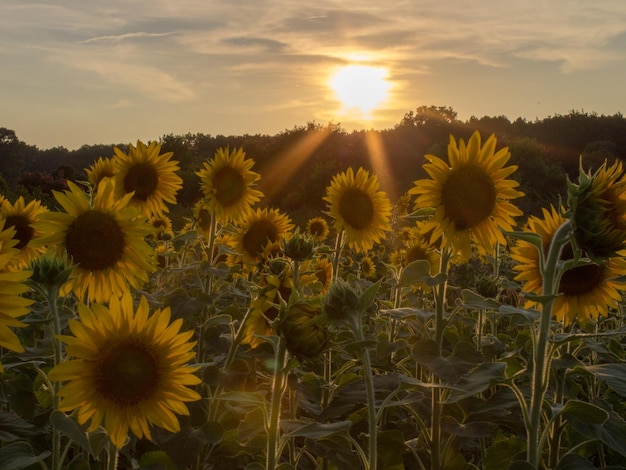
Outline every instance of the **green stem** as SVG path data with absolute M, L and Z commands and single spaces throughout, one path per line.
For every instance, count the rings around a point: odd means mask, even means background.
M 369 351 L 370 350 L 365 346 L 361 352 L 361 359 L 363 367 L 364 377 L 366 387 L 367 399 L 369 434 L 369 469 L 374 470 L 377 468 L 377 414 L 375 400 L 375 395 L 372 370 Z M 358 341 L 364 341 L 363 333 L 361 332 Z
M 547 390 L 549 378 L 546 369 L 546 364 L 548 353 L 548 340 L 550 332 L 551 312 L 555 294 L 557 294 L 559 274 L 558 265 L 563 248 L 569 239 L 571 225 L 569 221 L 565 221 L 556 231 L 551 242 L 545 262 L 543 273 L 542 294 L 545 299 L 538 329 L 536 346 L 534 350 L 532 384 L 532 392 L 530 404 L 529 423 L 527 430 L 527 461 L 537 470 L 540 466 L 542 450 L 540 446 L 541 426 L 541 412 Z
M 270 407 L 269 419 L 267 429 L 268 436 L 267 441 L 266 464 L 266 470 L 274 470 L 277 465 L 279 457 L 278 452 L 279 424 L 282 400 L 285 387 L 285 371 L 286 349 L 285 344 L 282 338 L 278 336 L 275 353 L 275 368 Z
M 441 421 L 442 413 L 441 390 L 437 387 L 433 387 L 431 394 L 431 421 L 430 438 L 431 470 L 439 470 L 441 467 L 440 455 L 441 457 Z M 445 329 L 444 317 L 447 281 L 435 287 L 435 304 L 436 310 L 434 330 L 435 334 L 436 352 L 437 356 L 441 356 L 443 348 L 443 337 Z M 449 251 L 444 251 L 441 256 L 440 273 L 447 274 L 450 255 Z M 430 374 L 434 383 L 439 382 L 434 374 Z
M 62 343 L 58 337 L 61 333 L 61 325 L 58 308 L 58 286 L 54 285 L 43 290 L 49 307 L 53 330 L 54 365 L 60 365 L 63 359 L 63 354 Z M 62 469 L 61 450 L 61 435 L 59 431 L 53 427 L 52 434 L 52 470 Z M 55 411 L 59 409 L 60 399 L 59 394 L 61 386 L 60 382 L 56 381 L 53 385 L 53 408 Z
M 115 445 L 111 442 L 109 444 L 108 455 L 107 470 L 116 470 L 118 461 L 119 451 Z

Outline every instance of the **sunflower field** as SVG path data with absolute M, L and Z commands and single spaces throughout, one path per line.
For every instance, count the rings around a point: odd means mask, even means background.
M 577 181 L 567 181 L 567 199 L 543 210 L 541 216 L 526 216 L 517 204 L 525 197 L 514 178 L 509 149 L 475 131 L 467 141 L 450 136 L 446 156 L 425 155 L 425 176 L 395 202 L 381 189 L 377 175 L 364 168 L 347 168 L 328 181 L 324 201 L 327 209 L 300 226 L 285 212 L 265 205 L 253 159 L 241 149 L 221 148 L 196 170 L 202 195 L 180 228 L 167 217 L 182 186 L 179 163 L 156 142 L 131 144 L 85 169 L 86 179 L 54 192 L 55 208 L 34 199 L 0 199 L 0 470 L 34 469 L 371 470 L 560 469 L 626 468 L 626 319 L 621 295 L 626 288 L 626 177 L 620 161 L 587 171 L 581 166 Z

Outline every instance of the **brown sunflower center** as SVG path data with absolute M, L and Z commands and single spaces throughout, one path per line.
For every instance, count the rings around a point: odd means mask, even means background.
M 570 297 L 580 296 L 591 291 L 604 282 L 605 278 L 604 273 L 604 268 L 596 263 L 580 266 L 565 271 L 560 281 L 558 292 Z
M 32 239 L 34 234 L 34 230 L 32 227 L 28 218 L 22 215 L 11 215 L 6 218 L 5 224 L 5 228 L 13 227 L 16 232 L 13 238 L 19 241 L 15 246 L 15 248 L 20 249 L 24 248 Z
M 215 189 L 215 198 L 223 207 L 228 207 L 238 202 L 244 195 L 246 185 L 242 174 L 234 168 L 226 166 L 216 171 L 213 180 L 213 185 Z
M 154 193 L 158 186 L 159 178 L 158 173 L 152 164 L 145 162 L 137 163 L 130 167 L 123 181 L 123 186 L 126 193 L 134 191 L 134 199 L 145 201 Z
M 92 271 L 103 270 L 114 266 L 117 261 L 122 257 L 125 247 L 125 239 L 124 234 L 114 217 L 108 214 L 93 209 L 78 216 L 69 228 L 66 237 L 66 248 L 73 261 L 85 269 Z
M 153 395 L 160 382 L 161 374 L 159 363 L 153 351 L 144 343 L 132 340 L 113 345 L 108 350 L 103 351 L 103 355 L 98 362 L 96 372 L 96 386 L 100 394 L 120 407 L 132 406 Z
M 468 165 L 452 171 L 443 185 L 441 196 L 446 215 L 455 225 L 456 230 L 464 230 L 474 227 L 492 214 L 496 201 L 496 189 L 493 181 L 483 168 L 476 165 Z
M 369 194 L 357 188 L 349 188 L 342 195 L 339 202 L 339 212 L 345 223 L 356 230 L 360 230 L 369 226 L 374 216 L 374 207 L 373 202 Z
M 406 256 L 407 264 L 419 260 L 428 260 L 428 254 L 426 250 L 422 246 L 418 245 L 414 245 L 407 249 Z
M 269 242 L 274 242 L 278 240 L 278 231 L 275 225 L 270 220 L 260 220 L 251 224 L 251 225 L 245 233 L 242 242 L 243 246 L 247 253 L 252 256 L 256 256 L 262 253 L 264 249 Z
M 325 234 L 326 230 L 326 227 L 324 223 L 319 221 L 314 221 L 310 223 L 309 227 L 309 231 L 312 236 L 319 237 Z

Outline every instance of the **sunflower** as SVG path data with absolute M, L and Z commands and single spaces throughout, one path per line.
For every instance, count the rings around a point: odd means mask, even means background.
M 495 135 L 491 135 L 482 146 L 480 134 L 476 130 L 466 144 L 461 138 L 459 146 L 451 135 L 448 150 L 449 164 L 431 154 L 424 157 L 430 162 L 424 165 L 424 169 L 432 179 L 415 180 L 413 188 L 409 190 L 409 194 L 417 196 L 414 205 L 414 209 L 435 208 L 434 217 L 424 225 L 425 232 L 431 231 L 431 243 L 441 237 L 444 246 L 451 248 L 460 255 L 462 259 L 468 259 L 471 252 L 471 243 L 475 242 L 481 251 L 490 252 L 496 242 L 506 245 L 506 240 L 500 229 L 511 231 L 514 226 L 513 217 L 522 215 L 521 211 L 508 201 L 522 196 L 523 193 L 514 189 L 519 184 L 515 181 L 506 178 L 518 168 L 514 166 L 504 166 L 510 157 L 510 151 L 505 147 L 495 153 L 496 141 Z
M 189 387 L 202 382 L 194 373 L 199 367 L 186 365 L 196 355 L 192 350 L 196 342 L 189 342 L 193 332 L 180 332 L 182 318 L 170 323 L 170 309 L 157 310 L 150 315 L 148 301 L 142 296 L 135 311 L 132 296 L 127 291 L 121 299 L 112 298 L 108 308 L 98 302 L 89 307 L 81 303 L 77 306 L 80 320 L 72 319 L 68 323 L 72 334 L 59 337 L 66 345 L 66 353 L 73 358 L 54 367 L 49 374 L 50 380 L 66 382 L 61 389 L 59 411 L 71 411 L 78 409 L 77 418 L 81 425 L 90 420 L 89 431 L 94 431 L 103 424 L 113 444 L 119 448 L 123 447 L 129 430 L 136 436 L 151 439 L 150 425 L 161 427 L 171 432 L 179 432 L 180 425 L 175 414 L 190 415 L 185 402 L 198 400 L 201 396 Z
M 331 260 L 325 256 L 317 256 L 303 264 L 302 269 L 304 273 L 314 276 L 311 279 L 311 284 L 315 282 L 319 283 L 318 293 L 322 294 L 327 291 L 333 278 L 333 265 Z
M 371 176 L 367 170 L 361 168 L 355 173 L 351 167 L 345 172 L 335 175 L 327 189 L 327 196 L 323 198 L 329 205 L 330 214 L 334 219 L 334 227 L 338 234 L 345 230 L 346 243 L 357 252 L 368 251 L 385 236 L 385 232 L 391 231 L 390 219 L 392 206 L 385 192 L 379 191 L 379 184 L 376 175 Z
M 365 256 L 360 260 L 359 267 L 359 271 L 365 278 L 369 278 L 373 277 L 376 273 L 376 264 L 371 256 Z
M 170 218 L 163 214 L 158 215 L 154 215 L 148 218 L 148 222 L 154 229 L 154 234 L 158 240 L 170 240 L 173 238 L 174 234 L 172 222 Z
M 241 149 L 236 149 L 229 153 L 229 148 L 219 148 L 210 162 L 204 162 L 203 168 L 196 173 L 201 179 L 201 189 L 206 198 L 209 209 L 219 222 L 225 223 L 239 221 L 251 212 L 251 207 L 262 198 L 263 193 L 251 187 L 261 178 L 258 173 L 251 171 L 255 161 L 246 158 L 245 152 Z
M 144 218 L 140 218 L 138 209 L 128 206 L 131 197 L 130 193 L 119 199 L 115 196 L 113 180 L 106 179 L 101 182 L 91 203 L 83 191 L 72 182 L 68 182 L 69 190 L 62 192 L 53 192 L 54 196 L 66 212 L 50 212 L 42 215 L 34 228 L 46 234 L 37 242 L 50 245 L 66 251 L 75 267 L 69 279 L 62 287 L 60 292 L 63 296 L 72 290 L 81 301 L 87 297 L 92 302 L 107 302 L 112 295 L 119 296 L 131 286 L 138 289 L 148 279 L 147 272 L 153 272 L 155 263 L 153 250 L 145 240 L 146 236 L 153 233 L 153 228 Z
M 0 213 L 5 220 L 5 228 L 13 227 L 15 231 L 14 237 L 17 241 L 16 247 L 19 251 L 19 257 L 14 260 L 12 264 L 14 268 L 21 269 L 25 267 L 46 250 L 41 246 L 36 246 L 36 240 L 44 235 L 42 231 L 34 228 L 34 224 L 38 221 L 40 216 L 48 212 L 48 209 L 37 200 L 33 200 L 26 204 L 24 198 L 20 196 L 13 205 L 7 201 L 1 206 Z
M 110 177 L 114 177 L 116 173 L 116 169 L 115 164 L 113 158 L 107 158 L 99 157 L 90 167 L 85 170 L 88 180 L 92 184 L 94 188 L 97 188 L 100 182 L 105 178 Z
M 8 266 L 19 256 L 19 252 L 15 247 L 15 230 L 10 227 L 5 229 L 4 220 L 0 219 L 0 347 L 19 353 L 24 352 L 24 348 L 16 334 L 12 331 L 10 327 L 22 327 L 27 325 L 17 319 L 28 313 L 33 300 L 20 296 L 29 289 L 25 282 L 31 275 L 31 271 L 21 270 L 7 270 Z M 4 371 L 0 362 L 0 372 Z
M 244 336 L 242 340 L 242 344 L 248 344 L 253 349 L 261 345 L 264 341 L 260 336 L 269 336 L 277 334 L 271 324 L 276 318 L 279 312 L 278 307 L 281 299 L 287 301 L 290 297 L 294 286 L 293 281 L 293 274 L 288 265 L 279 261 L 270 262 L 268 267 L 267 265 L 262 272 L 260 289 L 258 293 L 250 303 L 250 311 L 247 317 L 244 327 Z
M 317 242 L 323 242 L 328 237 L 329 233 L 329 229 L 328 222 L 324 218 L 320 217 L 315 217 L 308 220 L 306 228 L 308 234 Z
M 176 204 L 176 194 L 182 187 L 182 179 L 175 173 L 179 168 L 178 162 L 170 159 L 174 152 L 168 152 L 159 156 L 161 145 L 156 142 L 152 142 L 147 146 L 139 140 L 136 148 L 130 143 L 128 155 L 115 146 L 114 150 L 115 154 L 114 160 L 117 198 L 132 192 L 131 205 L 138 206 L 147 217 L 169 211 L 166 203 Z
M 256 262 L 260 260 L 268 249 L 268 245 L 280 244 L 281 239 L 293 228 L 293 224 L 288 216 L 275 209 L 264 208 L 255 210 L 246 217 L 233 239 L 234 248 L 242 257 L 244 261 Z
M 612 257 L 602 264 L 593 262 L 575 267 L 564 272 L 559 283 L 558 292 L 552 307 L 553 316 L 566 326 L 576 320 L 583 323 L 591 318 L 596 319 L 600 315 L 607 316 L 610 308 L 617 308 L 621 298 L 620 292 L 626 288 L 626 282 L 618 278 L 626 276 L 626 260 L 620 257 Z M 512 267 L 518 273 L 514 279 L 523 282 L 522 291 L 542 295 L 542 276 L 539 250 L 529 242 L 518 240 L 511 250 L 511 258 L 518 263 Z M 546 251 L 556 231 L 567 219 L 555 208 L 551 206 L 550 210 L 543 209 L 543 219 L 533 216 L 529 218 L 525 231 L 538 234 L 541 238 L 544 249 Z M 564 260 L 573 258 L 572 246 L 567 245 L 563 251 L 562 257 Z M 528 301 L 527 307 L 538 306 L 535 302 Z
M 604 163 L 592 176 L 581 171 L 578 186 L 568 182 L 568 200 L 571 212 L 571 219 L 574 225 L 574 235 L 578 244 L 589 256 L 599 259 L 614 256 L 620 251 L 626 249 L 626 180 L 621 162 L 617 161 L 609 167 Z
M 209 239 L 211 232 L 211 223 L 212 219 L 211 210 L 206 200 L 203 199 L 196 202 L 193 207 L 193 218 L 195 222 L 195 226 L 198 230 L 205 238 Z

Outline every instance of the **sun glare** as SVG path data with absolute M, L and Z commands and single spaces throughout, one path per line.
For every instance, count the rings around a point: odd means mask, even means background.
M 364 117 L 371 117 L 371 112 L 381 105 L 387 98 L 391 85 L 386 79 L 388 75 L 388 71 L 386 68 L 354 64 L 341 67 L 330 78 L 329 84 L 338 99 L 342 104 L 344 112 L 350 112 L 357 111 Z

